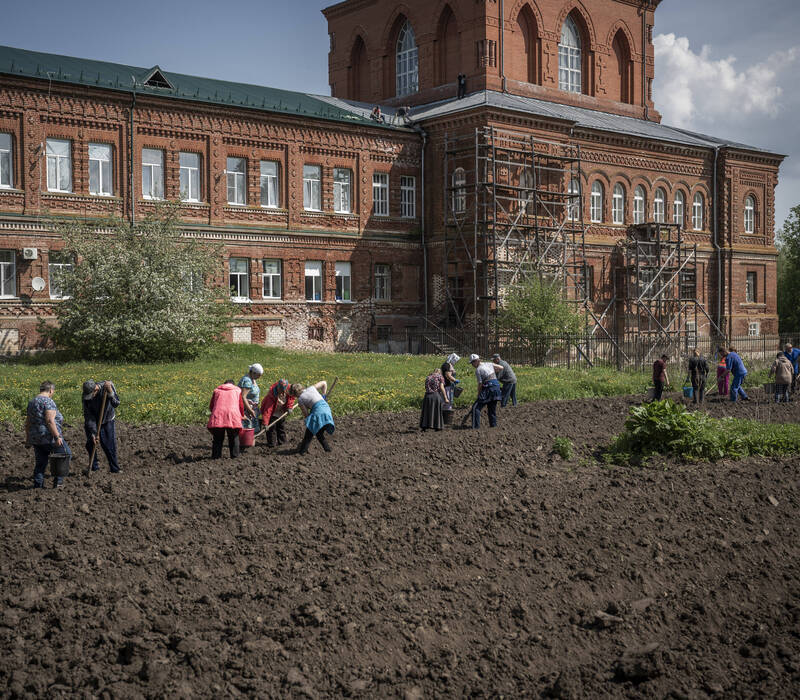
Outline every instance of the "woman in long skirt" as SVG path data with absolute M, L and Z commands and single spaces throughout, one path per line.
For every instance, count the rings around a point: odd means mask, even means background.
M 433 429 L 438 431 L 443 428 L 444 422 L 442 413 L 444 405 L 448 402 L 448 398 L 445 388 L 444 378 L 440 370 L 437 369 L 427 377 L 425 383 L 425 395 L 423 399 L 420 420 L 420 427 L 422 431 L 429 429 Z

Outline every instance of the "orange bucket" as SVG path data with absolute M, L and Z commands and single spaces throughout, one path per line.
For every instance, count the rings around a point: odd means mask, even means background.
M 255 433 L 255 429 L 246 429 L 242 428 L 244 429 L 240 429 L 240 447 L 249 447 L 254 445 Z

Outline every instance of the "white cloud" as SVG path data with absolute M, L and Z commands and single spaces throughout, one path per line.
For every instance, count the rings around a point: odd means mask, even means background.
M 763 61 L 737 72 L 735 57 L 713 60 L 710 46 L 703 46 L 699 54 L 690 49 L 689 39 L 671 33 L 659 35 L 654 39 L 656 66 L 655 105 L 663 115 L 665 123 L 686 128 L 699 128 L 704 124 L 724 122 L 731 124 L 748 117 L 778 117 L 781 111 L 781 98 L 783 91 L 780 85 L 782 74 L 791 70 L 793 64 L 800 55 L 798 47 L 772 54 Z

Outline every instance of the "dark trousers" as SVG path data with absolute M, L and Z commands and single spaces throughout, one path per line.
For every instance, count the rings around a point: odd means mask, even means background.
M 776 403 L 780 403 L 781 401 L 786 402 L 790 401 L 790 384 L 779 384 L 775 383 L 775 392 L 774 399 Z
M 44 477 L 45 473 L 51 453 L 60 454 L 72 455 L 71 451 L 65 440 L 60 448 L 53 445 L 33 445 L 35 457 L 34 478 L 34 488 L 43 488 L 44 484 Z M 63 482 L 63 477 L 54 477 L 53 486 L 60 486 Z
M 517 406 L 516 387 L 516 382 L 502 383 L 502 392 L 501 407 L 505 407 L 510 399 L 513 406 Z
M 298 451 L 301 454 L 306 454 L 313 438 L 316 436 L 312 433 L 307 427 Z M 322 428 L 317 432 L 316 437 L 326 452 L 330 452 L 331 448 L 327 441 L 325 434 L 327 428 Z
M 692 377 L 691 382 L 693 389 L 693 403 L 703 403 L 705 392 L 705 378 L 696 378 Z
M 480 422 L 481 412 L 484 406 L 486 406 L 490 427 L 497 427 L 497 416 L 496 414 L 497 400 L 496 399 L 483 402 L 476 401 L 473 411 L 472 428 L 480 428 Z
M 661 400 L 662 398 L 664 387 L 664 382 L 658 380 L 654 380 L 654 400 Z
M 221 459 L 224 440 L 227 433 L 228 445 L 231 459 L 239 456 L 240 448 L 239 438 L 240 428 L 209 428 L 212 435 L 212 459 Z
M 275 439 L 277 436 L 277 445 L 283 445 L 286 441 L 285 418 L 278 422 L 266 432 L 266 441 L 268 447 L 273 447 L 275 444 Z
M 744 400 L 749 400 L 749 398 L 742 387 L 742 383 L 746 375 L 734 375 L 730 388 L 730 401 L 735 403 L 740 396 Z
M 115 421 L 111 420 L 101 426 L 99 434 L 100 440 L 99 448 L 101 447 L 108 461 L 110 470 L 113 473 L 119 472 L 119 467 L 117 459 L 115 425 Z M 86 442 L 86 446 L 87 452 L 90 457 L 95 446 L 94 437 L 89 428 L 85 426 Z M 99 449 L 94 451 L 94 461 L 90 468 L 94 471 L 99 470 Z

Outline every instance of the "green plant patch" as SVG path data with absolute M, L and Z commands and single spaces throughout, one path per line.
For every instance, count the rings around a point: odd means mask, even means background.
M 552 451 L 556 454 L 560 455 L 563 460 L 570 460 L 573 455 L 573 443 L 569 438 L 563 437 L 556 437 L 553 442 Z

